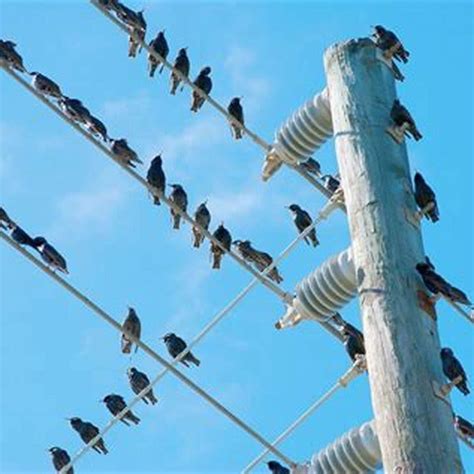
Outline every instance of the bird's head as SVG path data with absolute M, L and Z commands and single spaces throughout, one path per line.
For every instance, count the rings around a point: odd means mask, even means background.
M 236 240 L 235 240 L 231 243 L 235 246 L 240 246 L 243 242 L 242 240 L 238 239 Z
M 47 243 L 46 239 L 44 237 L 40 236 L 33 238 L 33 242 L 32 242 L 36 249 L 43 245 Z
M 82 420 L 78 417 L 74 417 L 72 418 L 66 418 L 70 423 L 72 427 L 76 427 L 81 425 L 82 424 Z
M 271 460 L 272 461 L 268 461 L 267 464 L 268 468 L 273 471 L 274 470 L 282 469 L 281 468 L 282 466 L 277 461 Z
M 376 25 L 372 27 L 376 35 L 381 35 L 385 33 L 386 31 L 386 29 L 381 25 Z
M 130 377 L 135 375 L 137 373 L 137 369 L 134 367 L 130 367 L 127 371 L 127 375 Z
M 211 72 L 211 67 L 207 66 L 205 67 L 200 71 L 200 75 L 209 75 Z
M 399 99 L 395 99 L 393 103 L 394 106 L 400 106 L 401 104 L 401 103 Z
M 188 47 L 183 47 L 185 48 L 181 48 L 178 53 L 178 55 L 182 56 L 186 55 Z
M 430 265 L 425 262 L 421 262 L 416 265 L 417 272 L 422 273 L 430 269 Z
M 52 454 L 53 454 L 61 449 L 62 448 L 56 447 L 58 446 L 54 446 L 48 449 L 48 451 Z
M 240 97 L 235 97 L 231 100 L 231 104 L 236 105 L 240 105 L 240 99 L 241 101 Z
M 442 348 L 441 351 L 441 356 L 452 356 L 454 355 L 452 349 L 448 348 Z
M 414 182 L 420 184 L 424 182 L 424 179 L 420 172 L 416 172 L 414 176 Z
M 151 163 L 153 164 L 151 165 L 161 165 L 162 163 L 162 159 L 161 152 L 153 158 Z
M 176 336 L 174 333 L 166 333 L 162 338 L 163 341 L 166 342 L 173 340 Z
M 9 40 L 5 40 L 7 41 L 4 41 L 4 44 L 9 46 L 11 47 L 15 47 L 18 45 L 14 42 Z
M 164 36 L 166 29 L 164 29 L 158 33 L 158 37 L 163 38 L 164 38 Z
M 296 204 L 291 204 L 291 205 L 287 207 L 291 212 L 295 213 L 299 211 L 300 209 L 300 207 Z

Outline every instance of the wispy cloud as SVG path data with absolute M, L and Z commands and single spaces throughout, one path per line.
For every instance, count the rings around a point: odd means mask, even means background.
M 134 96 L 111 100 L 104 103 L 102 107 L 102 112 L 105 118 L 113 119 L 119 117 L 126 117 L 132 120 L 132 119 L 138 115 L 142 116 L 146 116 L 152 105 L 152 100 L 148 93 L 143 91 Z

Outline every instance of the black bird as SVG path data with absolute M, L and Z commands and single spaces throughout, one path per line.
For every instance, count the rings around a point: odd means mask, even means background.
M 19 226 L 15 224 L 13 224 L 13 230 L 11 234 L 12 239 L 20 245 L 30 246 L 31 247 L 35 249 L 37 249 L 35 240 L 25 231 Z
M 208 203 L 205 201 L 199 205 L 194 214 L 194 219 L 200 226 L 206 230 L 208 230 L 210 223 L 211 219 L 211 215 L 206 205 Z M 203 242 L 205 238 L 205 236 L 197 226 L 193 226 L 192 230 L 194 238 L 193 246 L 198 249 Z
M 246 262 L 255 264 L 259 257 L 258 252 L 252 245 L 249 240 L 235 240 L 233 243 L 236 247 L 238 251 L 241 256 Z
M 187 78 L 189 75 L 190 67 L 190 63 L 189 59 L 187 55 L 187 48 L 181 48 L 178 53 L 173 66 L 178 71 Z M 174 96 L 181 82 L 181 79 L 176 72 L 172 70 L 170 78 L 171 82 L 171 88 L 170 93 Z M 184 87 L 184 84 L 181 89 L 181 91 Z
M 345 333 L 352 335 L 358 342 L 359 346 L 364 346 L 364 337 L 362 332 L 357 328 L 347 321 L 343 319 L 339 313 L 335 313 L 332 318 L 339 327 L 342 335 Z
M 169 186 L 173 188 L 173 190 L 169 196 L 170 201 L 174 203 L 178 208 L 184 212 L 187 212 L 188 200 L 187 195 L 182 186 L 178 184 L 172 184 Z M 180 227 L 181 215 L 172 208 L 170 208 L 171 215 L 173 220 L 173 229 L 179 229 Z
M 279 463 L 279 462 L 272 460 L 266 463 L 269 469 L 272 474 L 290 474 L 290 470 L 287 468 L 283 466 Z
M 230 232 L 225 228 L 222 222 L 213 234 L 213 237 L 220 242 L 227 251 L 230 251 L 231 246 L 232 242 L 232 238 Z M 220 269 L 221 263 L 222 258 L 225 252 L 218 245 L 211 241 L 210 248 L 211 253 L 213 257 L 212 269 Z
M 299 163 L 301 167 L 309 173 L 314 175 L 314 176 L 318 178 L 321 177 L 321 166 L 319 162 L 310 157 L 306 161 L 302 162 Z
M 0 40 L 0 59 L 4 61 L 11 67 L 22 73 L 27 72 L 23 64 L 23 60 L 21 56 L 15 49 L 17 45 L 13 42 L 8 40 Z
M 390 116 L 394 123 L 399 127 L 403 126 L 408 127 L 405 132 L 407 134 L 412 136 L 417 142 L 422 138 L 422 134 L 418 130 L 415 122 L 411 115 L 408 111 L 401 103 L 398 99 L 395 99 L 391 109 Z
M 146 30 L 139 28 L 134 29 L 130 28 L 129 41 L 129 45 L 128 56 L 133 58 L 136 57 L 137 53 L 140 53 L 142 49 L 142 42 L 145 40 Z M 134 35 L 138 37 L 139 41 L 135 39 Z
M 111 149 L 112 152 L 116 157 L 118 159 L 125 164 L 130 166 L 134 168 L 136 167 L 135 163 L 143 164 L 143 162 L 139 159 L 137 154 L 128 144 L 127 140 L 123 138 L 124 139 L 116 139 L 111 141 L 112 144 Z
M 131 388 L 133 392 L 137 395 L 143 390 L 151 384 L 147 376 L 143 373 L 132 367 L 127 372 Z M 151 403 L 153 405 L 158 402 L 157 398 L 154 396 L 153 389 L 151 389 L 142 397 L 143 403 L 147 404 Z
M 34 88 L 43 94 L 49 96 L 53 97 L 58 99 L 63 97 L 61 90 L 58 84 L 46 76 L 38 72 L 31 72 L 30 74 L 33 78 L 32 84 Z
M 14 227 L 14 223 L 7 213 L 3 207 L 0 207 L 0 227 L 3 229 L 13 228 Z
M 428 204 L 432 203 L 433 207 L 425 214 L 425 217 L 433 222 L 439 221 L 439 212 L 435 193 L 432 189 L 426 182 L 421 174 L 417 172 L 414 177 L 415 193 L 415 200 L 420 210 L 424 209 Z
M 360 338 L 360 331 L 357 330 L 357 333 L 355 333 L 350 329 L 346 327 L 342 332 L 345 347 L 348 354 L 353 362 L 357 362 L 357 355 L 365 355 L 366 352 L 363 338 L 363 334 Z
M 401 42 L 395 34 L 391 31 L 386 29 L 380 25 L 376 25 L 374 28 L 375 31 L 373 35 L 375 38 L 377 47 L 379 47 L 382 51 L 386 52 L 392 56 L 399 61 L 406 63 L 408 62 L 408 58 L 410 54 L 404 47 Z
M 166 60 L 169 52 L 169 47 L 164 34 L 164 30 L 159 32 L 155 39 L 152 40 L 149 45 L 151 49 L 164 59 Z M 149 76 L 153 77 L 157 68 L 162 62 L 162 61 L 157 58 L 153 55 L 149 54 L 148 58 L 149 68 Z M 164 66 L 164 63 L 160 70 L 160 75 L 163 70 Z
M 291 212 L 293 216 L 293 220 L 297 229 L 300 234 L 309 226 L 313 223 L 312 219 L 307 211 L 303 210 L 301 207 L 296 204 L 291 204 L 288 208 Z M 315 228 L 314 227 L 304 239 L 307 244 L 316 247 L 319 243 L 316 234 Z
M 96 426 L 89 422 L 84 421 L 77 417 L 69 419 L 71 425 L 75 431 L 77 431 L 84 443 L 87 444 L 95 437 L 99 434 L 99 430 Z M 108 452 L 103 439 L 100 437 L 92 447 L 94 450 L 100 454 L 107 454 Z
M 122 396 L 115 394 L 108 394 L 102 401 L 106 406 L 109 411 L 115 416 L 116 416 L 120 413 L 126 408 L 126 404 L 124 399 Z M 128 426 L 130 426 L 128 422 L 129 421 L 137 425 L 139 424 L 140 420 L 130 409 L 122 416 L 123 417 L 119 420 Z
M 469 439 L 474 439 L 474 425 L 469 422 L 469 421 L 458 415 L 455 415 L 454 420 L 454 422 L 455 430 L 462 436 Z
M 89 111 L 82 103 L 79 99 L 75 99 L 64 96 L 59 99 L 59 105 L 61 109 L 68 118 L 76 122 L 86 125 L 90 119 L 91 115 Z
M 231 130 L 232 134 L 235 139 L 241 139 L 243 131 L 241 126 L 239 124 L 244 125 L 244 118 L 243 109 L 241 105 L 239 97 L 234 97 L 231 101 L 227 109 L 228 113 L 240 123 L 238 124 L 234 122 L 230 122 Z
M 212 89 L 212 81 L 210 77 L 211 69 L 208 65 L 202 69 L 197 77 L 194 81 L 194 85 L 202 91 L 209 95 Z M 205 101 L 205 98 L 203 97 L 197 92 L 193 89 L 192 96 L 192 102 L 191 111 L 196 112 L 201 108 Z
M 273 259 L 268 253 L 261 251 L 257 251 L 257 257 L 255 265 L 260 272 L 262 272 L 269 266 L 273 263 Z M 275 282 L 279 284 L 283 281 L 283 277 L 279 273 L 277 267 L 273 267 L 267 274 L 268 278 Z
M 331 192 L 332 193 L 334 193 L 339 189 L 340 185 L 340 180 L 339 180 L 335 177 L 331 175 L 325 175 L 320 179 L 322 179 L 327 190 Z
M 451 301 L 456 302 L 469 307 L 472 307 L 472 303 L 465 293 L 461 290 L 458 288 L 451 285 L 450 288 L 450 297 Z
M 87 118 L 86 127 L 90 133 L 101 138 L 104 142 L 109 143 L 111 140 L 108 135 L 107 129 L 104 123 L 96 117 L 92 115 Z
M 141 43 L 145 38 L 147 25 L 143 14 L 143 10 L 136 12 L 121 4 L 119 9 L 117 12 L 117 16 L 127 25 L 129 32 L 129 44 L 128 57 L 136 57 L 137 52 L 141 52 Z M 137 41 L 134 36 L 138 37 L 140 41 Z
M 51 453 L 53 466 L 57 472 L 60 472 L 62 468 L 63 468 L 70 463 L 71 459 L 67 451 L 61 448 L 55 446 L 50 448 L 49 451 Z M 72 466 L 67 470 L 66 474 L 74 474 L 74 470 Z
M 161 153 L 152 160 L 149 168 L 147 174 L 147 182 L 163 195 L 165 191 L 166 182 L 166 178 L 162 166 L 162 162 Z M 154 204 L 160 205 L 160 201 L 159 196 L 153 195 L 154 200 Z
M 139 340 L 141 335 L 141 323 L 139 318 L 135 311 L 132 307 L 129 307 L 127 315 L 122 325 L 122 329 L 127 332 L 134 336 Z M 121 348 L 122 352 L 127 354 L 131 353 L 133 342 L 124 332 L 121 339 Z M 138 346 L 135 347 L 135 353 L 138 349 Z
M 458 377 L 461 377 L 460 381 L 455 385 L 466 397 L 470 392 L 467 384 L 468 380 L 465 372 L 460 362 L 454 355 L 453 351 L 449 348 L 442 348 L 440 355 L 441 355 L 442 365 L 444 375 L 452 382 L 454 380 Z
M 117 13 L 120 8 L 123 5 L 117 0 L 98 0 L 98 3 L 104 8 L 110 11 Z
M 33 239 L 34 245 L 39 252 L 43 260 L 51 267 L 53 271 L 58 270 L 64 273 L 69 274 L 66 261 L 62 255 L 50 244 L 47 241 L 44 237 L 36 237 Z
M 187 345 L 184 340 L 173 333 L 168 333 L 163 337 L 163 341 L 165 342 L 167 349 L 172 358 L 176 358 L 186 349 Z M 195 357 L 190 351 L 179 361 L 184 364 L 187 368 L 189 366 L 188 362 L 197 366 L 197 368 L 200 364 L 200 360 Z

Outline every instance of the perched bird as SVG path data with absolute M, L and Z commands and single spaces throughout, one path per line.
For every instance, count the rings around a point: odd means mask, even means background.
M 357 330 L 357 333 L 355 333 L 350 329 L 346 327 L 342 332 L 344 343 L 345 348 L 352 361 L 355 362 L 357 361 L 357 355 L 365 355 L 365 347 L 363 338 L 363 334 L 360 338 L 360 331 Z
M 98 3 L 104 8 L 110 11 L 114 11 L 116 14 L 118 10 L 119 10 L 121 5 L 119 1 L 117 0 L 98 0 Z
M 287 468 L 283 466 L 279 463 L 279 462 L 272 460 L 266 463 L 269 469 L 272 474 L 290 474 L 290 470 Z
M 343 319 L 339 313 L 335 313 L 332 318 L 335 323 L 340 327 L 341 334 L 347 333 L 351 335 L 356 339 L 359 346 L 364 346 L 364 337 L 362 332 L 357 328 L 347 321 Z
M 127 372 L 131 388 L 133 392 L 137 395 L 143 390 L 151 384 L 145 373 L 139 372 L 136 368 L 132 367 Z M 153 395 L 153 389 L 150 389 L 142 398 L 143 402 L 147 404 L 151 403 L 153 405 L 158 402 L 157 398 Z
M 187 210 L 188 200 L 187 195 L 182 186 L 178 184 L 171 184 L 170 187 L 174 188 L 169 197 L 170 201 L 174 203 L 178 208 L 184 212 L 188 211 Z M 173 221 L 173 229 L 179 229 L 180 227 L 181 215 L 172 208 L 170 210 Z
M 273 259 L 267 252 L 257 251 L 257 257 L 255 265 L 260 272 L 262 272 L 269 266 L 273 263 Z M 273 267 L 267 274 L 268 278 L 273 281 L 274 281 L 278 284 L 283 281 L 283 277 L 279 273 L 277 267 Z
M 71 425 L 75 431 L 77 431 L 84 443 L 87 444 L 94 438 L 99 434 L 99 430 L 96 426 L 89 422 L 84 421 L 77 417 L 69 419 Z M 100 437 L 92 447 L 94 450 L 100 454 L 107 454 L 108 452 L 103 439 Z
M 229 252 L 231 247 L 232 242 L 232 238 L 230 232 L 225 228 L 222 222 L 213 234 L 213 237 L 221 243 L 224 248 Z M 210 249 L 211 253 L 213 257 L 212 269 L 220 269 L 221 263 L 222 258 L 225 252 L 215 243 L 211 240 Z
M 20 245 L 30 246 L 31 247 L 35 249 L 37 249 L 35 240 L 25 231 L 19 226 L 17 224 L 13 224 L 13 230 L 11 234 L 12 239 Z
M 474 425 L 469 422 L 469 421 L 458 415 L 455 415 L 454 420 L 454 422 L 455 430 L 462 436 L 469 439 L 474 439 Z
M 139 159 L 137 154 L 128 144 L 127 140 L 123 138 L 124 139 L 116 139 L 111 141 L 112 144 L 111 149 L 112 152 L 121 162 L 134 168 L 136 167 L 135 163 L 143 164 L 143 162 Z
M 432 203 L 433 207 L 425 213 L 425 217 L 433 222 L 439 221 L 439 212 L 435 193 L 431 188 L 425 181 L 422 175 L 417 172 L 414 177 L 415 193 L 415 200 L 420 210 L 423 210 L 427 205 Z
M 107 129 L 104 123 L 96 117 L 90 114 L 86 122 L 86 127 L 90 133 L 101 138 L 106 143 L 111 141 L 108 135 Z
M 187 346 L 184 340 L 173 333 L 168 333 L 162 338 L 166 345 L 168 351 L 172 358 L 176 358 L 185 350 Z M 200 360 L 195 357 L 190 351 L 179 361 L 189 368 L 188 362 L 198 366 L 200 365 Z
M 127 25 L 129 32 L 129 49 L 128 53 L 129 57 L 135 57 L 140 48 L 141 52 L 141 43 L 145 38 L 147 25 L 143 14 L 143 10 L 136 12 L 122 4 L 119 4 L 118 10 L 116 10 L 118 18 Z M 137 41 L 134 36 L 138 37 L 140 41 Z
M 398 99 L 395 99 L 391 109 L 390 116 L 394 123 L 399 127 L 405 127 L 405 133 L 412 136 L 417 142 L 422 138 L 422 134 L 418 130 L 416 126 L 415 122 L 411 115 L 408 111 L 401 103 Z
M 187 78 L 189 75 L 190 67 L 190 63 L 189 59 L 187 55 L 187 48 L 181 48 L 179 51 L 174 63 L 173 68 L 180 72 Z M 176 72 L 172 70 L 170 78 L 171 84 L 171 88 L 170 93 L 174 96 L 181 82 L 181 79 Z M 180 89 L 182 90 L 184 86 Z
M 79 99 L 74 99 L 64 96 L 59 99 L 59 105 L 61 109 L 68 118 L 76 122 L 86 125 L 90 119 L 91 115 L 89 111 L 82 103 Z
M 17 45 L 13 42 L 8 40 L 0 40 L 0 60 L 4 61 L 11 67 L 22 73 L 27 72 L 23 64 L 23 60 L 21 56 L 15 49 Z
M 127 332 L 134 336 L 139 340 L 141 335 L 141 323 L 139 318 L 135 311 L 132 307 L 129 307 L 127 315 L 122 325 L 122 329 Z M 123 332 L 121 340 L 121 347 L 122 353 L 128 354 L 132 352 L 131 351 L 133 345 L 133 341 Z M 135 347 L 135 353 L 138 349 L 138 346 Z
M 166 182 L 166 178 L 162 166 L 162 162 L 161 153 L 152 159 L 149 169 L 147 173 L 147 182 L 163 195 L 165 191 Z M 153 195 L 154 200 L 154 204 L 160 205 L 160 200 L 157 195 Z
M 131 29 L 130 27 L 128 56 L 133 58 L 136 57 L 137 53 L 140 53 L 142 49 L 142 42 L 145 40 L 146 30 L 139 28 Z M 139 41 L 134 37 L 138 37 Z
M 301 167 L 309 173 L 314 175 L 314 176 L 318 178 L 321 177 L 321 166 L 319 162 L 310 157 L 306 161 L 302 162 L 299 163 Z
M 458 288 L 451 285 L 450 286 L 450 298 L 452 302 L 456 302 L 466 306 L 471 307 L 473 306 L 471 301 L 470 300 L 464 292 Z
M 58 84 L 46 76 L 38 72 L 31 72 L 30 74 L 33 78 L 32 84 L 34 88 L 43 94 L 49 96 L 53 97 L 58 99 L 63 97 L 61 90 Z
M 470 393 L 470 391 L 467 384 L 468 380 L 465 372 L 460 362 L 454 355 L 453 351 L 449 348 L 442 348 L 440 353 L 442 362 L 443 373 L 451 382 L 457 378 L 461 377 L 460 381 L 456 383 L 456 387 L 466 396 Z
M 212 89 L 212 81 L 210 77 L 211 69 L 208 65 L 202 69 L 197 77 L 194 81 L 194 85 L 206 94 L 209 95 Z M 205 98 L 200 95 L 197 91 L 193 90 L 192 95 L 192 102 L 191 111 L 196 112 L 201 108 L 205 101 Z
M 164 34 L 164 30 L 159 32 L 155 39 L 152 40 L 149 44 L 150 48 L 162 58 L 166 60 L 169 52 L 169 47 Z M 149 76 L 153 77 L 157 68 L 162 62 L 161 60 L 156 57 L 152 54 L 149 54 L 148 58 L 149 68 Z M 160 70 L 160 75 L 163 70 L 165 64 L 163 64 Z
M 327 190 L 331 192 L 331 193 L 335 193 L 340 187 L 341 184 L 339 179 L 331 175 L 325 175 L 320 179 L 322 179 Z
M 116 416 L 120 413 L 126 408 L 126 404 L 123 397 L 119 395 L 115 394 L 108 394 L 102 401 L 113 415 Z M 120 420 L 121 421 L 128 426 L 130 426 L 128 422 L 129 421 L 137 425 L 139 424 L 140 420 L 131 410 L 128 410 L 122 417 Z
M 296 204 L 291 204 L 288 208 L 291 212 L 293 216 L 293 220 L 297 229 L 300 234 L 308 227 L 313 223 L 312 219 L 307 211 L 303 210 L 301 207 Z M 315 228 L 313 228 L 306 236 L 304 239 L 307 244 L 316 247 L 319 243 L 316 234 Z
M 395 34 L 391 31 L 386 29 L 380 25 L 375 25 L 373 37 L 374 36 L 377 47 L 378 47 L 391 58 L 392 56 L 399 61 L 406 63 L 408 62 L 408 58 L 410 54 L 404 47 L 401 42 Z
M 70 463 L 71 459 L 67 451 L 61 448 L 55 446 L 50 448 L 49 451 L 51 453 L 53 465 L 56 471 L 59 472 L 63 468 Z M 66 474 L 74 474 L 74 469 L 72 467 L 67 470 Z
M 237 248 L 237 250 L 242 258 L 247 262 L 252 263 L 256 263 L 259 257 L 257 249 L 254 249 L 250 241 L 248 240 L 236 240 L 231 243 Z
M 234 97 L 231 101 L 227 109 L 228 113 L 240 123 L 238 124 L 232 122 L 230 123 L 232 134 L 235 139 L 241 139 L 243 130 L 239 124 L 244 125 L 244 118 L 243 109 L 241 105 L 239 97 Z
M 199 205 L 194 214 L 194 219 L 200 226 L 206 230 L 208 230 L 210 223 L 211 219 L 211 215 L 206 205 L 208 203 L 205 201 Z M 201 230 L 197 227 L 193 226 L 192 230 L 194 237 L 194 241 L 193 246 L 198 249 L 205 239 L 205 235 L 201 233 Z
M 13 228 L 14 224 L 14 223 L 7 213 L 3 207 L 0 207 L 0 227 L 3 229 Z
M 58 270 L 64 273 L 69 274 L 66 261 L 64 257 L 50 244 L 47 241 L 44 237 L 35 237 L 33 240 L 33 244 L 38 251 L 39 251 L 42 258 L 53 271 Z

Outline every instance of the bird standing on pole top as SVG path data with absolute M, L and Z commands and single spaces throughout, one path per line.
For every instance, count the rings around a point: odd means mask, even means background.
M 187 78 L 189 75 L 190 67 L 190 63 L 189 59 L 187 55 L 187 47 L 180 49 L 174 63 L 173 67 L 183 75 Z M 170 93 L 174 96 L 181 82 L 181 79 L 175 71 L 173 70 L 170 77 L 171 84 L 171 88 Z M 181 88 L 183 91 L 184 85 Z
M 85 444 L 87 444 L 94 438 L 99 434 L 99 430 L 96 426 L 89 422 L 84 421 L 77 417 L 72 417 L 74 418 L 68 419 L 70 423 L 73 428 L 79 435 Z M 108 452 L 103 439 L 99 438 L 91 448 L 100 454 L 107 454 Z
M 187 344 L 184 340 L 173 333 L 168 333 L 162 338 L 165 343 L 168 351 L 171 357 L 176 358 L 187 348 Z M 198 367 L 200 364 L 200 360 L 195 357 L 190 351 L 179 361 L 187 367 L 190 367 L 188 362 L 193 364 Z
M 154 39 L 149 43 L 149 47 L 162 58 L 166 61 L 169 51 L 169 47 L 164 34 L 165 30 L 159 32 L 155 39 Z M 163 62 L 150 52 L 148 57 L 149 69 L 149 76 L 153 77 L 157 68 L 157 67 Z M 164 63 L 160 69 L 160 75 L 164 68 Z
M 442 364 L 443 372 L 448 379 L 452 382 L 459 378 L 461 379 L 455 383 L 458 390 L 466 396 L 470 393 L 470 391 L 467 384 L 468 380 L 465 372 L 463 367 L 459 361 L 454 355 L 453 351 L 449 348 L 442 348 L 440 355 L 441 355 Z
M 166 177 L 163 170 L 162 165 L 162 158 L 160 154 L 153 158 L 153 159 L 148 170 L 146 179 L 149 184 L 155 188 L 162 196 L 165 191 L 166 181 Z M 160 200 L 158 195 L 154 194 L 153 196 L 155 205 L 160 205 Z
M 297 229 L 300 234 L 308 227 L 313 223 L 312 219 L 307 211 L 306 211 L 296 204 L 291 204 L 288 208 L 292 214 L 294 223 Z M 316 234 L 315 227 L 304 238 L 305 242 L 309 245 L 313 245 L 315 248 L 319 243 Z
M 101 400 L 106 406 L 109 411 L 115 416 L 116 416 L 120 413 L 126 408 L 126 404 L 122 396 L 115 394 L 110 394 L 106 396 Z M 128 420 L 136 425 L 140 424 L 140 418 L 133 414 L 132 410 L 128 410 L 121 418 L 120 421 L 129 426 Z
M 188 200 L 187 195 L 182 186 L 178 184 L 170 184 L 169 186 L 173 188 L 173 190 L 170 195 L 169 198 L 178 208 L 184 212 L 187 212 Z M 179 229 L 180 227 L 181 215 L 172 208 L 170 208 L 170 212 L 172 217 L 173 223 L 173 229 Z
M 134 367 L 131 367 L 127 372 L 127 373 L 132 391 L 137 395 L 146 388 L 150 385 L 150 381 L 146 374 L 139 371 Z M 142 397 L 142 401 L 146 404 L 150 403 L 153 405 L 157 403 L 158 401 L 153 392 L 153 389 L 151 389 Z
M 71 459 L 67 451 L 61 448 L 54 446 L 56 447 L 51 447 L 48 451 L 51 453 L 53 465 L 57 472 L 60 472 L 62 468 L 66 466 L 70 463 Z M 66 474 L 74 474 L 74 469 L 72 467 L 67 470 Z
M 38 72 L 33 72 L 29 73 L 33 78 L 32 83 L 34 88 L 43 94 L 54 98 L 58 99 L 63 97 L 61 90 L 58 84 L 46 76 Z
M 385 56 L 389 59 L 394 58 L 404 63 L 408 63 L 408 58 L 410 54 L 404 47 L 403 45 L 396 35 L 392 31 L 385 29 L 382 25 L 377 25 L 373 27 L 374 31 L 373 37 L 375 38 L 376 45 L 383 51 Z
M 194 85 L 208 95 L 209 95 L 212 89 L 212 81 L 210 77 L 211 69 L 208 65 L 202 69 L 197 77 L 194 81 Z M 197 91 L 193 90 L 192 95 L 192 100 L 191 111 L 196 112 L 201 108 L 205 101 L 205 98 L 200 95 Z
M 213 234 L 213 237 L 221 243 L 224 248 L 228 251 L 230 251 L 232 242 L 232 238 L 230 232 L 225 228 L 222 222 Z M 217 245 L 211 240 L 210 249 L 213 260 L 212 269 L 220 269 L 222 257 L 225 252 Z
M 417 172 L 414 177 L 415 193 L 415 200 L 417 204 L 420 209 L 424 214 L 426 218 L 432 221 L 433 223 L 439 221 L 439 212 L 435 193 L 431 188 L 425 181 L 422 175 Z M 432 205 L 430 209 L 425 210 L 430 204 Z
M 194 219 L 200 226 L 208 231 L 211 219 L 211 215 L 206 205 L 207 200 L 199 205 L 195 212 Z M 198 249 L 203 242 L 205 238 L 205 236 L 197 226 L 193 226 L 192 230 L 194 238 L 193 246 Z
M 139 341 L 141 334 L 141 323 L 139 318 L 135 311 L 133 307 L 129 307 L 127 315 L 122 325 L 122 329 L 133 336 Z M 123 332 L 121 340 L 121 347 L 122 353 L 127 354 L 131 353 L 131 350 L 133 345 L 133 341 L 129 338 L 125 332 Z M 138 346 L 135 347 L 135 353 L 138 350 Z
M 13 68 L 22 73 L 28 72 L 27 71 L 23 64 L 23 60 L 21 56 L 15 49 L 17 45 L 13 42 L 9 40 L 0 40 L 0 59 L 6 62 L 8 66 Z
M 241 98 L 235 96 L 231 101 L 227 109 L 228 113 L 239 123 L 230 122 L 231 130 L 233 137 L 237 140 L 242 138 L 243 129 L 239 124 L 244 125 L 244 118 L 243 109 L 240 102 Z

